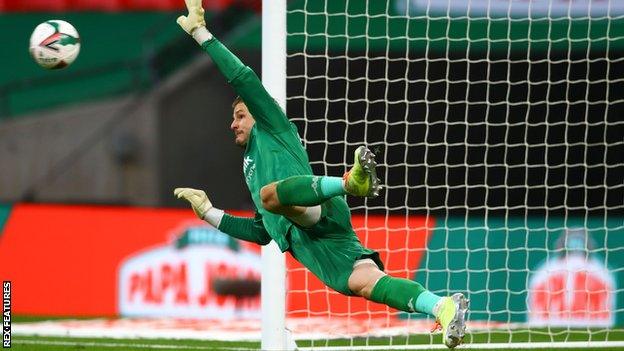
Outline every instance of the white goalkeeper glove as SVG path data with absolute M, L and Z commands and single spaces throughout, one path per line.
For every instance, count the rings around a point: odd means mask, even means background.
M 204 10 L 202 6 L 202 0 L 185 0 L 186 6 L 188 10 L 188 16 L 179 16 L 177 19 L 177 23 L 201 45 L 205 41 L 212 39 L 212 35 L 206 28 L 206 23 L 204 17 Z
M 216 228 L 218 228 L 224 213 L 222 210 L 214 208 L 211 202 L 204 191 L 191 188 L 174 188 L 174 194 L 177 198 L 186 200 L 190 203 L 193 210 L 199 218 L 208 222 Z

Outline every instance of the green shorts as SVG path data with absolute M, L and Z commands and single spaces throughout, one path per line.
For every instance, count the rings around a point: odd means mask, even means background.
M 331 288 L 345 295 L 353 295 L 348 286 L 348 279 L 353 270 L 353 265 L 356 260 L 368 258 L 372 259 L 383 272 L 384 267 L 377 252 L 363 247 L 352 228 L 349 208 L 343 199 L 335 197 L 322 204 L 322 214 L 320 220 L 312 227 L 306 228 L 296 225 L 292 226 L 287 236 L 290 246 L 288 250 L 293 256 L 324 283 Z

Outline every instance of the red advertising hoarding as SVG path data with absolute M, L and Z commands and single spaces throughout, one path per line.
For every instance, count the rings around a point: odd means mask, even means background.
M 260 272 L 259 246 L 233 240 L 196 218 L 190 210 L 89 206 L 43 205 L 24 205 L 15 205 L 0 237 L 0 277 L 13 283 L 13 310 L 15 314 L 59 316 L 162 316 L 212 318 L 259 318 L 259 298 L 256 293 Z M 388 273 L 407 278 L 413 278 L 434 223 L 425 217 L 354 216 L 353 223 L 363 244 L 380 252 Z M 348 298 L 328 289 L 287 254 L 288 279 L 287 314 L 293 317 L 366 310 L 386 315 L 387 307 L 356 298 Z M 246 284 L 243 290 L 253 292 L 247 296 L 233 296 L 224 283 Z M 246 215 L 251 213 L 227 211 L 233 214 Z

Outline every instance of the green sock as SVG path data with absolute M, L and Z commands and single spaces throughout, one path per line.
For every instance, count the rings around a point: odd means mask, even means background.
M 316 206 L 326 201 L 332 197 L 345 194 L 342 184 L 342 178 L 338 177 L 303 175 L 300 176 L 293 176 L 278 182 L 276 190 L 280 203 L 286 206 Z
M 424 293 L 432 294 L 426 290 L 423 286 L 416 282 L 411 280 L 393 277 L 386 275 L 379 280 L 374 287 L 370 299 L 371 301 L 382 303 L 399 310 L 407 312 L 418 312 L 432 314 L 432 310 L 417 310 L 422 305 L 417 303 L 418 298 Z

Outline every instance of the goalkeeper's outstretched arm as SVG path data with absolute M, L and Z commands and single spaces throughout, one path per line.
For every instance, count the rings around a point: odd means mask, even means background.
M 199 43 L 205 51 L 209 54 L 220 71 L 241 97 L 254 117 L 259 127 L 275 132 L 280 132 L 290 130 L 290 123 L 282 110 L 274 99 L 270 96 L 253 70 L 245 65 L 207 30 L 201 0 L 185 0 L 188 11 L 188 16 L 182 16 L 178 17 L 177 23 Z
M 175 188 L 174 195 L 178 198 L 188 201 L 196 215 L 201 219 L 209 223 L 222 232 L 238 239 L 264 245 L 268 244 L 272 239 L 264 227 L 261 216 L 257 212 L 254 218 L 233 216 L 226 213 L 222 210 L 215 208 L 210 201 L 204 191 L 190 188 Z

